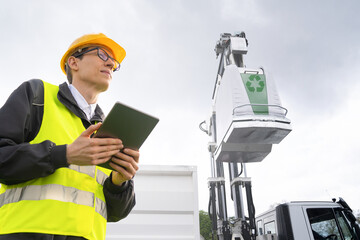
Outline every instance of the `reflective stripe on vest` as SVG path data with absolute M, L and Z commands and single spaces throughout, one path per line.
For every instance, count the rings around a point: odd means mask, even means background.
M 94 194 L 90 192 L 83 191 L 73 188 L 55 184 L 50 184 L 46 185 L 30 185 L 20 188 L 16 188 L 8 189 L 5 193 L 0 196 L 0 207 L 6 204 L 18 202 L 22 200 L 40 200 L 49 199 L 61 201 L 66 202 L 72 202 L 72 203 L 84 205 L 92 207 L 94 202 Z
M 2 184 L 0 190 L 0 234 L 5 234 L 19 232 L 33 232 L 64 235 L 82 236 L 87 239 L 94 240 L 100 240 L 105 239 L 107 213 L 105 199 L 103 192 L 103 185 L 111 171 L 103 168 L 92 166 L 83 166 L 71 165 L 67 168 L 59 168 L 52 174 L 46 177 L 31 180 L 24 183 L 9 186 Z M 30 143 L 34 144 L 49 140 L 59 145 L 72 143 L 85 129 L 80 118 L 76 116 L 71 112 L 62 104 L 57 100 L 58 87 L 44 82 L 44 111 L 42 124 L 38 133 L 34 140 Z
M 24 200 L 43 200 L 47 199 L 56 200 L 64 202 L 71 202 L 77 204 L 93 207 L 94 203 L 94 194 L 90 192 L 82 191 L 75 188 L 67 187 L 61 185 L 51 184 L 46 185 L 30 185 L 20 188 L 15 188 L 7 189 L 4 193 L 0 195 L 0 209 L 4 204 L 15 203 Z M 96 204 L 95 211 L 107 219 L 106 203 L 100 199 L 96 197 Z
M 93 178 L 95 178 L 95 168 L 90 166 L 86 166 L 70 165 L 69 168 L 78 172 L 86 174 Z M 107 174 L 102 171 L 98 169 L 97 168 L 96 180 L 99 184 L 103 185 L 108 176 Z
M 69 168 L 78 172 L 86 174 L 93 178 L 95 178 L 95 168 L 90 166 L 84 166 L 74 165 L 70 165 Z M 96 179 L 99 184 L 103 185 L 105 181 L 108 176 L 107 174 L 106 174 L 102 171 L 98 169 L 97 168 L 97 172 Z
M 95 168 L 91 166 L 84 166 L 74 165 L 70 165 L 69 168 L 78 172 L 86 174 L 93 178 L 95 177 Z

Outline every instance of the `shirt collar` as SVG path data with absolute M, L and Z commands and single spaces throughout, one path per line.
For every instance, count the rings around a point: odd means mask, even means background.
M 95 109 L 97 105 L 97 103 L 92 104 L 88 104 L 84 97 L 81 94 L 72 84 L 69 84 L 69 88 L 75 100 L 80 108 L 86 115 L 88 120 L 89 120 L 93 117 L 95 113 Z

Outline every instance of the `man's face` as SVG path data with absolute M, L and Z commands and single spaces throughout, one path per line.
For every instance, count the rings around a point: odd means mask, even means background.
M 105 91 L 108 89 L 112 76 L 114 64 L 113 60 L 109 58 L 105 61 L 99 57 L 99 55 L 106 56 L 106 54 L 111 57 L 113 57 L 112 53 L 108 50 L 101 46 L 91 46 L 87 49 L 95 48 L 93 47 L 99 47 L 99 49 L 95 49 L 86 53 L 82 55 L 82 58 L 76 58 L 78 68 L 74 75 L 74 80 L 77 81 L 79 80 L 88 84 L 88 86 L 92 86 L 101 92 Z

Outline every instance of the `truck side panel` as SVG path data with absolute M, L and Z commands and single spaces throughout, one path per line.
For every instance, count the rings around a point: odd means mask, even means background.
M 197 174 L 196 167 L 192 166 L 158 166 L 142 165 L 134 180 L 135 186 L 135 191 L 137 204 L 128 217 L 117 223 L 109 223 L 107 232 L 106 239 L 137 240 L 169 240 L 173 239 L 180 240 L 200 240 L 199 219 L 198 203 L 197 180 Z

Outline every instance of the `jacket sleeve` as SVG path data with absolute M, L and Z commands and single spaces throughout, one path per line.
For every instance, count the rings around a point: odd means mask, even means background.
M 132 179 L 126 182 L 121 186 L 114 185 L 111 181 L 111 175 L 105 181 L 103 190 L 106 202 L 107 210 L 107 222 L 116 222 L 126 217 L 134 207 L 136 202 L 135 198 L 134 187 L 134 183 Z
M 37 144 L 31 144 L 29 143 L 37 134 L 40 128 L 42 119 L 44 99 L 43 95 L 44 89 L 42 80 L 30 80 L 19 86 L 10 96 L 0 110 L 0 183 L 9 185 L 24 182 L 36 178 L 47 176 L 53 173 L 57 168 L 67 166 L 66 157 L 66 145 L 56 146 L 52 141 L 47 141 Z

